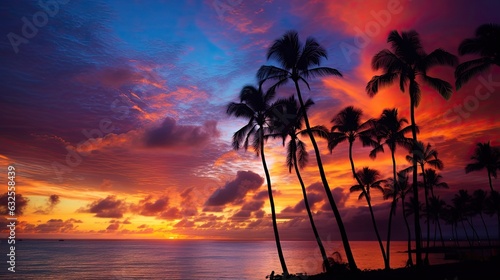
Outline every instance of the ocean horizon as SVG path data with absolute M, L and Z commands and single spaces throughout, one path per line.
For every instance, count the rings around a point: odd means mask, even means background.
M 184 280 L 207 279 L 263 279 L 273 271 L 277 274 L 281 272 L 274 241 L 197 240 L 166 240 L 102 239 L 26 239 L 16 242 L 16 273 L 8 272 L 6 262 L 6 255 L 3 253 L 3 267 L 0 275 L 13 279 L 161 279 Z M 315 241 L 283 241 L 282 245 L 284 254 L 290 273 L 299 273 L 310 275 L 322 272 L 321 257 Z M 384 267 L 378 243 L 374 241 L 350 241 L 354 256 L 360 269 L 379 269 Z M 407 259 L 407 241 L 391 241 L 391 268 L 404 267 Z M 345 261 L 345 255 L 340 241 L 326 241 L 324 245 L 329 255 L 336 251 L 340 252 Z M 443 254 L 430 254 L 430 264 L 448 263 Z M 8 243 L 3 239 L 0 244 L 4 253 L 7 249 Z

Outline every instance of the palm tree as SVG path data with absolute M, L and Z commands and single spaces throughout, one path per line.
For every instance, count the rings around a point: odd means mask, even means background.
M 371 198 L 370 189 L 378 189 L 383 193 L 384 191 L 382 186 L 387 180 L 380 180 L 380 172 L 376 170 L 365 167 L 361 170 L 355 173 L 358 180 L 359 184 L 355 185 L 350 188 L 350 192 L 354 192 L 361 191 L 361 192 L 358 198 L 359 199 L 365 198 L 367 202 L 371 217 L 373 226 L 380 246 L 386 269 L 390 268 L 387 262 L 386 256 L 380 235 L 377 226 L 372 207 L 371 202 Z
M 476 29 L 475 36 L 474 38 L 468 38 L 461 42 L 458 49 L 459 55 L 476 54 L 482 57 L 465 62 L 464 62 L 457 66 L 455 73 L 457 90 L 460 88 L 473 77 L 484 72 L 490 68 L 490 66 L 495 65 L 500 66 L 500 25 L 496 24 L 483 24 Z
M 299 138 L 299 134 L 304 134 L 303 125 L 303 113 L 306 111 L 314 104 L 312 100 L 308 99 L 305 104 L 305 108 L 300 108 L 293 95 L 290 98 L 276 101 L 276 109 L 280 114 L 274 114 L 272 121 L 272 126 L 279 129 L 275 134 L 270 135 L 276 137 L 281 137 L 284 145 L 288 136 L 290 140 L 286 146 L 287 150 L 286 164 L 290 173 L 293 167 L 301 186 L 304 202 L 312 229 L 323 259 L 323 265 L 328 272 L 330 268 L 329 261 L 315 224 L 307 195 L 305 186 L 299 169 L 304 168 L 308 161 L 308 154 L 305 143 Z M 313 128 L 314 133 L 321 134 L 326 137 L 327 133 L 326 128 Z M 290 118 L 284 119 L 277 116 L 287 115 Z
M 332 120 L 333 125 L 331 129 L 331 133 L 328 142 L 328 147 L 331 152 L 339 144 L 347 140 L 349 143 L 349 158 L 351 166 L 351 170 L 354 177 L 359 185 L 362 185 L 355 170 L 352 154 L 352 149 L 354 141 L 359 138 L 364 146 L 374 146 L 378 144 L 372 139 L 373 132 L 372 125 L 374 120 L 369 120 L 361 124 L 361 118 L 363 113 L 361 109 L 355 108 L 352 106 L 348 106 L 340 111 Z
M 451 226 L 451 231 L 453 240 L 455 241 L 455 245 L 460 248 L 460 245 L 458 235 L 458 221 L 460 221 L 460 215 L 458 210 L 452 205 L 445 205 L 443 216 L 444 221 Z
M 264 93 L 260 87 L 258 89 L 252 86 L 246 86 L 240 91 L 240 103 L 232 102 L 227 106 L 227 114 L 243 118 L 248 120 L 247 124 L 234 133 L 232 144 L 234 149 L 238 150 L 242 147 L 247 150 L 250 140 L 252 140 L 252 145 L 257 155 L 260 155 L 266 178 L 268 189 L 268 193 L 271 209 L 274 234 L 280 262 L 283 271 L 283 275 L 288 276 L 288 272 L 281 246 L 279 234 L 277 226 L 276 216 L 270 176 L 265 157 L 264 146 L 266 130 L 270 129 L 268 125 L 269 118 L 272 111 L 273 107 L 270 103 L 275 94 L 274 89 L 270 89 Z
M 428 208 L 429 206 L 429 189 L 432 196 L 434 196 L 433 187 L 428 187 L 425 169 L 425 165 L 427 164 L 439 170 L 443 170 L 444 166 L 443 162 L 438 158 L 438 153 L 435 149 L 434 150 L 429 142 L 425 147 L 422 141 L 416 143 L 413 149 L 413 155 L 407 155 L 406 158 L 409 163 L 415 161 L 420 166 L 423 178 L 423 182 L 425 201 L 425 207 Z M 429 248 L 430 236 L 430 217 L 426 215 L 427 236 L 426 237 L 426 247 Z M 428 261 L 428 250 L 427 248 L 424 259 L 427 265 Z M 414 167 L 410 167 L 408 169 L 410 170 Z
M 471 206 L 472 214 L 475 215 L 479 215 L 486 233 L 489 245 L 491 246 L 491 240 L 489 235 L 488 228 L 484 220 L 483 213 L 484 213 L 486 209 L 487 199 L 487 194 L 484 190 L 480 189 L 478 189 L 473 192 L 472 197 Z
M 466 236 L 466 238 L 470 246 L 472 247 L 472 243 L 467 232 L 465 225 L 463 221 L 466 220 L 468 221 L 467 216 L 470 215 L 470 205 L 471 199 L 472 197 L 468 194 L 467 190 L 462 189 L 453 197 L 452 202 L 454 207 L 457 211 L 464 231 Z
M 431 205 L 431 198 L 436 198 L 433 192 L 434 188 L 449 188 L 447 183 L 442 181 L 442 176 L 437 173 L 434 169 L 429 168 L 420 174 L 423 176 L 425 182 L 423 185 L 425 193 L 426 199 L 426 209 L 436 207 L 440 205 Z M 429 219 L 431 218 L 432 212 L 428 211 L 426 212 L 427 220 L 427 243 L 426 245 L 427 249 L 425 258 L 428 262 L 428 252 L 430 236 L 430 232 Z M 437 158 L 437 150 L 434 154 L 434 158 L 429 160 L 425 160 L 425 156 L 422 160 L 421 166 L 423 167 L 428 161 L 436 163 L 434 166 L 443 167 L 441 160 Z M 428 197 L 429 193 L 428 190 L 430 191 L 432 197 Z M 434 203 L 438 203 L 440 201 L 434 201 Z M 433 210 L 441 210 L 439 208 Z M 438 225 L 440 220 L 437 220 Z
M 500 242 L 500 193 L 496 191 L 492 191 L 488 197 L 486 203 L 486 213 L 490 215 L 496 214 L 497 216 L 498 235 L 498 239 Z
M 450 99 L 452 92 L 452 86 L 446 81 L 436 78 L 427 75 L 427 71 L 433 66 L 438 65 L 446 65 L 455 66 L 458 62 L 457 57 L 441 49 L 437 49 L 428 54 L 423 50 L 418 33 L 414 30 L 400 33 L 393 31 L 389 34 L 387 42 L 391 44 L 391 50 L 385 49 L 376 54 L 372 60 L 372 67 L 375 71 L 380 69 L 384 70 L 384 74 L 375 76 L 367 83 L 366 90 L 369 96 L 373 96 L 377 94 L 380 88 L 393 84 L 398 77 L 400 90 L 404 92 L 407 86 L 410 98 L 410 113 L 412 129 L 412 136 L 414 143 L 417 143 L 417 130 L 415 118 L 415 108 L 419 105 L 421 98 L 420 86 L 417 80 L 417 75 L 426 84 L 435 89 L 446 99 Z M 421 230 L 419 220 L 419 209 L 415 208 L 414 222 L 415 228 L 417 267 L 422 264 L 421 253 Z M 417 178 L 416 161 L 413 161 L 413 184 L 417 186 Z M 419 205 L 418 200 L 418 187 L 413 188 L 413 195 L 417 202 L 415 206 Z
M 411 252 L 411 232 L 407 218 L 406 208 L 405 205 L 405 201 L 406 195 L 412 191 L 412 187 L 409 183 L 409 178 L 406 172 L 401 171 L 397 173 L 397 194 L 396 198 L 401 200 L 402 211 L 403 217 L 407 231 L 408 237 L 407 243 L 408 249 L 407 247 L 408 257 L 407 266 L 413 266 L 413 262 Z
M 497 178 L 497 170 L 500 170 L 500 150 L 498 147 L 494 147 L 490 145 L 490 141 L 486 143 L 478 143 L 473 155 L 471 157 L 472 163 L 468 164 L 465 168 L 465 172 L 469 173 L 473 171 L 479 171 L 486 168 L 488 176 L 490 189 L 492 192 L 493 189 L 491 177 Z
M 268 50 L 267 55 L 267 59 L 274 59 L 279 63 L 279 67 L 268 65 L 261 66 L 257 73 L 257 78 L 263 83 L 268 80 L 276 81 L 272 88 L 278 87 L 284 84 L 290 80 L 294 82 L 296 92 L 301 107 L 305 106 L 298 81 L 302 81 L 309 88 L 309 84 L 306 79 L 331 75 L 332 76 L 343 76 L 338 70 L 328 67 L 320 67 L 321 60 L 327 58 L 327 51 L 313 38 L 308 38 L 303 46 L 296 31 L 288 31 L 280 38 L 276 40 Z M 307 113 L 304 113 L 304 122 L 306 126 L 306 130 L 314 149 L 317 163 L 321 179 L 340 232 L 344 248 L 350 269 L 357 270 L 357 267 L 352 252 L 341 216 L 333 197 L 323 166 L 319 149 L 313 134 Z
M 429 205 L 427 209 L 426 210 L 429 214 L 428 216 L 432 219 L 435 225 L 434 241 L 434 245 L 435 247 L 436 233 L 436 228 L 440 229 L 439 230 L 440 238 L 442 247 L 444 247 L 445 246 L 441 227 L 440 220 L 442 217 L 445 210 L 445 205 L 446 205 L 445 201 L 439 198 L 439 196 L 431 196 L 429 199 Z
M 397 205 L 396 198 L 399 191 L 398 189 L 398 185 L 395 156 L 396 147 L 400 146 L 407 149 L 410 149 L 412 145 L 412 139 L 406 137 L 405 134 L 411 132 L 411 126 L 403 126 L 408 123 L 407 118 L 398 118 L 398 112 L 396 108 L 392 109 L 385 109 L 382 113 L 381 117 L 374 122 L 375 127 L 374 132 L 378 142 L 375 147 L 370 153 L 370 158 L 375 158 L 379 152 L 384 152 L 384 146 L 387 146 L 391 152 L 392 163 L 393 167 L 393 187 L 391 207 L 389 215 L 386 251 L 387 263 L 390 264 L 390 248 L 391 232 L 392 218 L 395 213 L 396 203 Z

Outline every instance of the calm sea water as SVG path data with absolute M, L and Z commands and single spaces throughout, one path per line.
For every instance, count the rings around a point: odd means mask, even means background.
M 16 244 L 16 273 L 8 272 L 6 262 L 7 244 L 3 239 L 0 245 L 1 253 L 0 278 L 5 279 L 163 279 L 182 280 L 215 279 L 263 279 L 273 270 L 281 273 L 274 241 L 250 241 L 246 242 L 226 241 L 209 241 L 147 240 L 143 241 L 131 240 L 68 240 L 64 241 L 50 240 L 25 240 Z M 284 241 L 283 248 L 289 271 L 293 273 L 302 273 L 313 274 L 321 272 L 321 258 L 315 242 L 303 241 Z M 351 246 L 358 265 L 362 269 L 383 268 L 383 263 L 378 243 L 370 241 L 352 241 Z M 392 241 L 391 263 L 392 267 L 403 267 L 407 258 L 406 242 Z M 328 251 L 341 250 L 341 242 L 325 242 Z M 442 255 L 431 255 L 431 263 L 445 263 Z

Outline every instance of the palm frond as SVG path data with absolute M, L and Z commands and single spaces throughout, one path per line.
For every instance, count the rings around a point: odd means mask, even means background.
M 448 101 L 452 94 L 452 88 L 451 84 L 441 79 L 432 77 L 425 75 L 422 76 L 423 79 L 428 85 L 437 90 L 440 95 Z
M 365 89 L 367 93 L 370 97 L 372 97 L 378 93 L 379 89 L 383 88 L 383 87 L 391 85 L 397 77 L 398 73 L 394 72 L 391 72 L 380 75 L 373 76 L 371 80 L 367 83 L 367 85 Z
M 307 78 L 311 77 L 315 78 L 315 77 L 334 76 L 342 77 L 342 76 L 341 72 L 336 69 L 328 67 L 319 67 L 315 68 L 309 69 L 302 71 L 302 76 L 307 79 Z

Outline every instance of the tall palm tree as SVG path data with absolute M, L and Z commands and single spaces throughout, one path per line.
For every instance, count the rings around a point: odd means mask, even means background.
M 395 107 L 394 109 L 384 109 L 380 118 L 374 122 L 374 132 L 378 142 L 375 147 L 370 153 L 370 158 L 376 158 L 377 154 L 384 151 L 384 146 L 386 146 L 390 149 L 393 168 L 393 187 L 391 207 L 389 215 L 388 228 L 386 246 L 386 251 L 387 263 L 390 264 L 390 247 L 391 233 L 392 217 L 394 216 L 397 203 L 398 185 L 395 155 L 396 147 L 400 146 L 409 150 L 412 146 L 412 139 L 405 136 L 405 134 L 411 132 L 411 126 L 405 126 L 408 122 L 406 118 L 398 118 L 398 111 Z
M 402 171 L 397 173 L 397 187 L 398 185 L 397 192 L 397 199 L 401 200 L 402 213 L 405 224 L 407 231 L 408 237 L 407 244 L 408 248 L 407 249 L 408 255 L 407 266 L 413 266 L 413 263 L 411 251 L 411 232 L 408 221 L 407 216 L 408 216 L 406 212 L 405 201 L 406 195 L 412 191 L 412 187 L 409 183 L 409 178 L 406 172 Z
M 464 231 L 466 236 L 466 238 L 470 246 L 472 247 L 472 243 L 467 232 L 465 225 L 463 221 L 466 220 L 468 221 L 468 215 L 470 215 L 470 207 L 471 197 L 468 193 L 467 190 L 462 189 L 453 197 L 452 202 L 454 207 L 457 211 Z
M 486 209 L 487 199 L 487 192 L 481 189 L 478 189 L 473 192 L 472 197 L 471 206 L 472 214 L 475 215 L 479 215 L 486 233 L 487 239 L 488 239 L 488 243 L 491 247 L 491 240 L 489 235 L 488 228 L 484 220 L 483 213 L 484 213 Z
M 268 80 L 275 81 L 273 88 L 278 87 L 289 81 L 293 81 L 299 102 L 302 108 L 305 106 L 299 84 L 300 80 L 310 89 L 307 79 L 316 77 L 331 76 L 343 76 L 340 72 L 333 68 L 320 66 L 322 59 L 327 59 L 327 51 L 313 38 L 307 38 L 305 44 L 302 44 L 296 31 L 288 31 L 280 38 L 274 41 L 267 53 L 267 59 L 275 59 L 278 63 L 280 67 L 268 65 L 261 66 L 257 73 L 257 78 L 263 83 Z M 344 248 L 350 269 L 357 270 L 357 267 L 352 252 L 341 216 L 333 197 L 323 166 L 319 149 L 313 134 L 307 113 L 304 113 L 304 122 L 306 126 L 306 130 L 314 149 L 317 163 L 321 179 L 340 232 Z
M 497 178 L 497 170 L 500 170 L 500 148 L 491 146 L 489 141 L 486 143 L 477 143 L 477 146 L 471 158 L 474 161 L 465 167 L 465 172 L 469 173 L 473 171 L 479 171 L 486 168 L 488 176 L 490 189 L 492 192 L 493 189 L 491 177 Z
M 425 169 L 426 164 L 431 166 L 441 171 L 444 167 L 443 162 L 438 158 L 438 154 L 437 150 L 433 149 L 431 144 L 429 142 L 425 147 L 422 141 L 418 141 L 414 146 L 412 155 L 407 155 L 406 158 L 409 163 L 415 161 L 420 167 L 422 173 L 423 181 L 422 187 L 424 187 L 425 207 L 428 208 L 429 206 L 429 191 L 432 196 L 434 196 L 433 187 L 427 187 L 427 181 Z M 426 245 L 427 248 L 429 247 L 430 237 L 430 217 L 426 214 L 426 224 L 427 228 Z M 428 262 L 428 254 L 429 250 L 427 249 L 424 258 L 426 265 Z M 410 170 L 414 167 L 410 167 L 408 169 Z
M 288 276 L 288 272 L 283 253 L 280 240 L 277 224 L 275 208 L 269 171 L 267 165 L 265 158 L 264 147 L 265 137 L 266 131 L 270 130 L 268 125 L 271 112 L 273 108 L 271 101 L 275 95 L 274 89 L 263 92 L 261 87 L 257 88 L 250 86 L 246 86 L 240 91 L 240 103 L 232 102 L 227 106 L 227 114 L 246 119 L 248 123 L 240 129 L 234 133 L 232 144 L 235 151 L 243 147 L 246 151 L 251 139 L 252 145 L 257 155 L 260 155 L 266 178 L 272 218 L 273 229 L 280 262 L 283 271 L 283 275 Z
M 500 66 L 500 25 L 496 24 L 483 24 L 476 29 L 475 36 L 474 38 L 468 38 L 461 42 L 458 49 L 460 55 L 476 54 L 482 57 L 465 62 L 464 62 L 457 66 L 455 73 L 457 90 L 460 88 L 473 77 L 486 71 L 493 65 Z
M 371 198 L 370 189 L 379 189 L 383 194 L 383 189 L 382 185 L 387 181 L 380 179 L 380 172 L 377 170 L 371 169 L 367 167 L 363 167 L 363 169 L 356 172 L 356 176 L 358 179 L 359 184 L 355 185 L 350 188 L 350 192 L 354 192 L 361 191 L 361 192 L 358 198 L 359 199 L 365 198 L 367 202 L 371 217 L 372 222 L 381 251 L 384 261 L 387 270 L 389 266 L 388 267 L 386 256 L 380 235 L 378 230 L 371 203 Z
M 272 136 L 282 138 L 284 145 L 288 137 L 290 140 L 286 146 L 287 151 L 286 164 L 290 173 L 293 167 L 301 187 L 304 201 L 310 223 L 321 254 L 323 259 L 323 265 L 328 272 L 330 269 L 330 264 L 324 247 L 315 224 L 307 195 L 305 185 L 300 172 L 300 169 L 305 167 L 308 161 L 308 154 L 306 144 L 298 136 L 307 132 L 303 130 L 303 123 L 304 113 L 314 104 L 312 100 L 308 99 L 305 104 L 305 108 L 300 107 L 293 95 L 289 98 L 276 101 L 276 109 L 279 113 L 272 116 L 272 126 L 278 129 Z M 315 133 L 322 134 L 325 138 L 327 134 L 326 128 L 320 127 L 312 128 Z M 289 116 L 287 119 L 281 118 L 285 115 Z
M 461 220 L 459 212 L 453 205 L 448 205 L 448 203 L 445 207 L 443 218 L 445 222 L 451 226 L 452 239 L 455 241 L 455 245 L 460 248 L 460 245 L 458 235 L 458 222 Z
M 498 235 L 498 239 L 500 242 L 500 193 L 496 191 L 492 191 L 488 197 L 486 203 L 486 213 L 490 215 L 496 214 L 497 216 Z
M 426 201 L 426 209 L 440 206 L 436 204 L 440 202 L 438 199 L 436 202 L 436 197 L 434 194 L 434 188 L 449 188 L 447 183 L 442 181 L 442 176 L 433 169 L 429 168 L 422 172 L 421 174 L 424 179 L 424 183 L 423 185 L 425 193 Z M 433 218 L 432 215 L 432 211 L 426 211 L 427 221 L 427 243 L 426 245 L 427 249 L 425 258 L 428 262 L 428 251 L 430 239 L 430 231 L 429 220 Z M 433 159 L 427 161 L 424 156 L 419 163 L 420 163 L 422 168 L 428 161 L 438 163 L 433 166 L 443 167 L 441 160 L 437 158 L 437 151 L 436 151 Z M 439 207 L 432 210 L 441 210 Z M 431 195 L 429 198 L 429 192 L 430 191 Z M 439 226 L 439 218 L 437 222 Z M 433 202 L 436 205 L 431 205 Z M 433 198 L 434 202 L 430 200 Z M 434 219 L 435 223 L 437 221 Z
M 427 209 L 426 210 L 429 214 L 428 216 L 431 218 L 435 225 L 434 241 L 434 245 L 435 247 L 436 233 L 436 228 L 440 229 L 439 230 L 440 238 L 442 247 L 445 247 L 440 220 L 442 217 L 445 210 L 445 205 L 446 205 L 445 201 L 439 198 L 439 196 L 431 196 L 429 199 L 429 205 Z
M 384 73 L 373 77 L 367 84 L 366 89 L 369 96 L 373 96 L 377 94 L 380 88 L 393 84 L 399 77 L 399 87 L 403 93 L 408 86 L 410 101 L 410 113 L 412 129 L 412 137 L 415 143 L 417 143 L 417 130 L 415 118 L 415 108 L 419 105 L 421 98 L 420 86 L 417 81 L 417 77 L 426 84 L 438 91 L 440 95 L 447 99 L 451 98 L 452 90 L 452 86 L 446 81 L 427 75 L 427 71 L 433 66 L 438 65 L 444 65 L 455 66 L 458 62 L 457 57 L 441 49 L 437 49 L 428 54 L 424 50 L 420 41 L 419 34 L 415 31 L 411 30 L 400 34 L 396 31 L 391 31 L 386 42 L 391 44 L 391 50 L 385 49 L 376 54 L 372 60 L 372 68 L 375 70 L 383 69 Z M 419 209 L 415 208 L 415 213 L 414 217 L 417 266 L 422 265 L 421 252 L 421 245 L 420 234 L 421 230 L 419 220 Z M 417 186 L 417 178 L 416 161 L 413 161 L 413 184 Z M 417 202 L 415 207 L 418 205 L 418 187 L 413 188 L 413 195 Z

